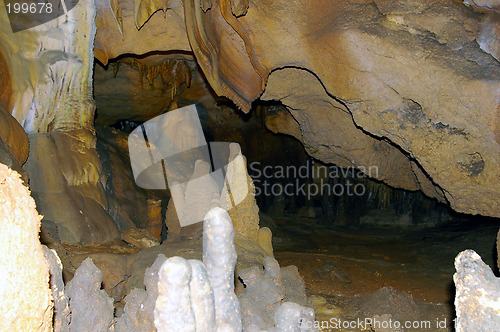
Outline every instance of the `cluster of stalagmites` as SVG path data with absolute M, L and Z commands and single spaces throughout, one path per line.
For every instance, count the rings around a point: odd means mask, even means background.
M 203 239 L 203 262 L 198 260 L 187 260 L 181 257 L 167 257 L 160 254 L 151 267 L 146 270 L 144 279 L 145 289 L 133 289 L 125 299 L 126 304 L 120 317 L 114 318 L 113 300 L 101 289 L 102 274 L 88 257 L 77 270 L 72 280 L 63 288 L 60 265 L 51 263 L 51 267 L 60 266 L 50 272 L 56 275 L 53 281 L 52 289 L 54 294 L 59 294 L 55 306 L 55 331 L 66 331 L 144 331 L 193 331 L 316 331 L 304 328 L 306 322 L 312 322 L 306 326 L 313 326 L 314 310 L 306 305 L 305 287 L 296 267 L 281 268 L 274 258 L 268 257 L 264 259 L 263 268 L 255 266 L 241 271 L 239 277 L 246 287 L 239 299 L 234 292 L 235 268 L 237 256 L 233 240 L 234 234 L 232 222 L 227 212 L 220 208 L 214 208 L 205 216 Z M 49 261 L 56 262 L 58 257 L 48 250 Z

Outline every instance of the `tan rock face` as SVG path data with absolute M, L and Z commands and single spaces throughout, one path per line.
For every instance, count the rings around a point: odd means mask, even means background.
M 449 1 L 418 0 L 402 3 L 386 0 L 370 3 L 342 1 L 320 1 L 311 6 L 298 2 L 279 1 L 251 4 L 246 15 L 237 18 L 230 12 L 230 1 L 220 1 L 205 12 L 196 0 L 187 2 L 185 6 L 188 32 L 194 53 L 209 82 L 217 93 L 228 97 L 244 110 L 265 90 L 263 98 L 280 100 L 288 108 L 300 127 L 308 152 L 319 159 L 341 165 L 379 166 L 379 179 L 394 186 L 410 189 L 423 189 L 428 195 L 446 200 L 457 211 L 499 216 L 500 184 L 500 150 L 499 133 L 500 67 L 498 61 L 480 49 L 475 39 L 481 31 L 482 16 L 460 3 Z
M 182 0 L 167 1 L 107 0 L 100 0 L 96 2 L 97 8 L 96 26 L 98 31 L 95 42 L 95 57 L 103 64 L 107 64 L 108 59 L 112 59 L 124 54 L 143 54 L 154 51 L 167 51 L 171 50 L 182 51 L 191 51 L 186 32 Z
M 2 243 L 0 254 L 0 331 L 52 331 L 52 307 L 51 292 L 49 286 L 49 267 L 43 253 L 38 236 L 41 218 L 35 208 L 35 203 L 28 190 L 22 183 L 17 173 L 0 164 L 0 243 Z
M 126 58 L 113 63 L 106 69 L 99 65 L 95 66 L 94 87 L 94 96 L 97 107 L 97 122 L 106 125 L 112 124 L 119 120 L 124 119 L 139 121 L 145 121 L 159 115 L 168 109 L 177 95 L 185 91 L 186 86 L 191 86 L 191 73 L 195 65 L 193 56 L 165 56 L 159 55 L 149 57 L 145 59 Z
M 17 161 L 21 166 L 26 160 L 29 148 L 27 136 L 22 128 L 15 118 L 13 118 L 8 110 L 10 109 L 10 101 L 12 93 L 12 83 L 7 62 L 0 50 L 0 138 L 10 153 Z
M 13 34 L 5 8 L 0 8 L 0 50 L 4 56 L 11 74 L 12 93 L 8 110 L 22 125 L 27 132 L 42 132 L 80 128 L 92 129 L 93 125 L 95 107 L 92 98 L 93 47 L 95 32 L 94 20 L 96 11 L 94 1 L 80 1 L 67 15 L 63 15 L 45 24 Z
M 10 153 L 21 166 L 25 162 L 28 156 L 29 148 L 28 138 L 25 132 L 21 126 L 13 116 L 4 108 L 0 104 L 0 138 L 3 143 L 6 147 Z
M 5 109 L 9 108 L 11 93 L 12 95 L 11 79 L 7 63 L 2 53 L 0 51 L 0 103 Z
M 120 238 L 120 234 L 117 226 L 108 212 L 108 202 L 101 178 L 103 171 L 95 146 L 95 138 L 89 131 L 77 130 L 69 132 L 36 133 L 30 135 L 30 155 L 24 169 L 30 174 L 30 186 L 34 196 L 38 203 L 39 212 L 44 215 L 46 220 L 52 221 L 57 225 L 59 236 L 62 242 L 71 243 L 100 243 Z M 134 224 L 129 220 L 128 228 Z

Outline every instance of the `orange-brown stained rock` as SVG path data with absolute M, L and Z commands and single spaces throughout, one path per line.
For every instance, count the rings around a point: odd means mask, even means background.
M 231 11 L 231 3 L 227 1 L 212 2 L 212 8 L 204 14 L 199 0 L 185 2 L 185 11 L 188 34 L 192 48 L 199 63 L 212 87 L 218 95 L 225 96 L 233 100 L 237 106 L 247 113 L 250 109 L 250 103 L 260 95 L 263 81 L 262 75 L 267 72 L 254 57 L 250 55 L 254 52 L 251 41 L 247 39 L 248 35 L 239 24 Z
M 161 236 L 163 220 L 162 213 L 162 200 L 149 199 L 147 200 L 148 216 L 148 224 L 147 229 L 157 240 L 159 243 L 161 240 Z
M 10 99 L 11 93 L 12 95 L 11 79 L 8 67 L 4 57 L 0 51 L 0 103 L 5 109 L 9 109 Z
M 10 109 L 10 98 L 12 93 L 11 78 L 7 64 L 2 53 L 0 51 L 0 138 L 10 153 L 17 161 L 21 165 L 26 161 L 29 150 L 28 139 L 26 134 L 23 129 L 14 117 L 12 117 L 9 111 Z

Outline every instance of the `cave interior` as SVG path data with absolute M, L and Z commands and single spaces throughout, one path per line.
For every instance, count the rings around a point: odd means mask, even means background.
M 54 3 L 54 14 L 14 13 L 15 0 L 0 5 L 0 162 L 16 173 L 0 167 L 0 222 L 14 228 L 0 228 L 2 266 L 44 271 L 46 289 L 51 282 L 52 300 L 38 305 L 0 306 L 0 330 L 64 331 L 500 331 L 500 297 L 498 232 L 500 209 L 500 1 L 427 0 L 319 1 L 310 4 L 296 1 L 200 0 L 84 0 Z M 210 325 L 195 306 L 202 296 L 194 274 L 207 270 L 215 303 Z M 14 279 L 3 279 L 0 302 L 15 301 L 28 291 L 11 286 L 25 283 L 30 274 L 21 273 Z M 215 260 L 209 254 L 213 243 L 213 222 L 233 221 L 230 234 L 220 238 L 220 252 Z M 184 311 L 183 297 L 168 271 L 183 276 L 185 266 L 189 266 L 190 307 Z M 212 271 L 228 269 L 230 284 L 222 302 Z M 34 222 L 29 242 L 14 229 L 22 218 Z M 236 321 L 221 314 L 221 307 L 238 314 Z M 299 307 L 292 318 L 290 303 Z M 53 249 L 54 264 L 45 249 Z M 45 305 L 44 316 L 35 312 Z M 222 214 L 212 217 L 218 206 Z M 238 255 L 232 263 L 231 249 Z

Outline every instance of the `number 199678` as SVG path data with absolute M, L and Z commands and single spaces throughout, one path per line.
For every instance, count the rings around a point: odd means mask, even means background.
M 26 14 L 48 14 L 52 13 L 53 9 L 52 3 L 46 3 L 40 2 L 36 3 L 20 2 L 14 2 L 13 4 L 9 3 L 6 4 L 6 8 L 8 13 L 21 14 L 19 13 Z

